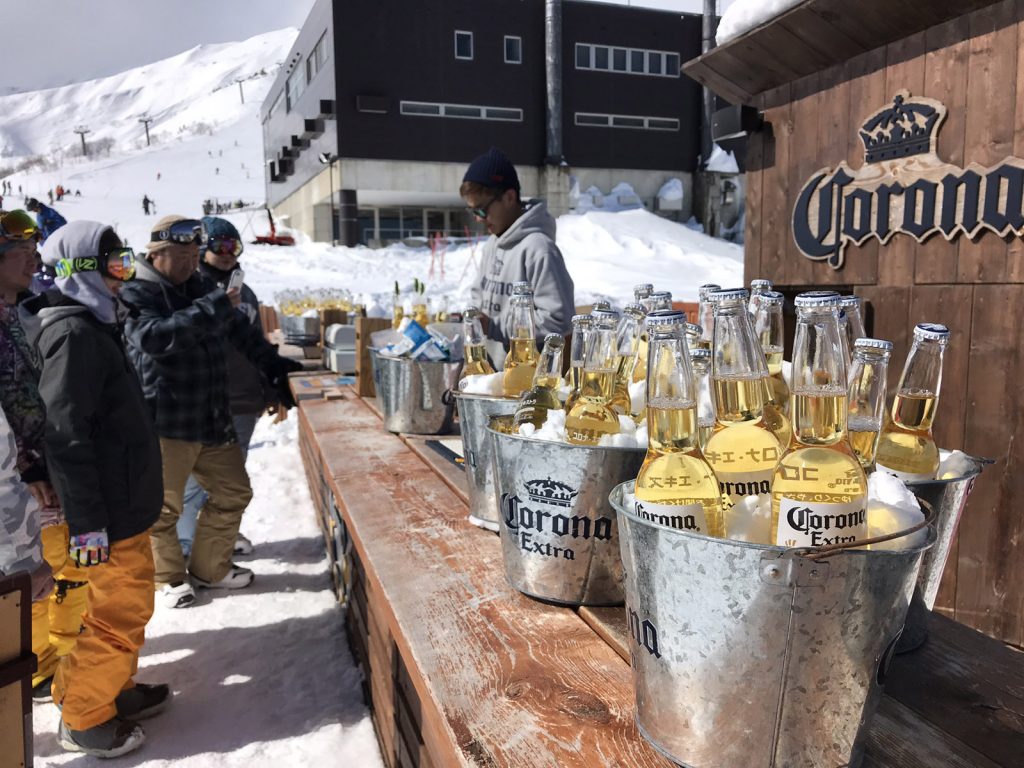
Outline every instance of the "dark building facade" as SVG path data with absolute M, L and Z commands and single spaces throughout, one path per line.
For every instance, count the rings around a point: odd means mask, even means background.
M 362 241 L 418 236 L 437 230 L 461 231 L 464 225 L 457 190 L 465 164 L 492 145 L 502 148 L 520 169 L 525 196 L 545 196 L 557 214 L 570 207 L 570 183 L 607 188 L 626 180 L 649 205 L 660 185 L 675 175 L 691 182 L 699 151 L 700 87 L 680 73 L 680 63 L 700 53 L 700 16 L 573 1 L 561 3 L 562 157 L 549 158 L 544 0 L 450 0 L 436 5 L 403 0 L 348 2 L 317 1 L 264 104 L 262 113 L 270 206 L 317 239 L 329 239 L 331 185 L 337 205 L 343 189 L 349 208 L 355 195 Z M 339 156 L 329 171 L 319 155 Z

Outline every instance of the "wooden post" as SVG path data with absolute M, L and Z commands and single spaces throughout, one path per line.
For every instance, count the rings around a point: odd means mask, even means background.
M 370 356 L 371 334 L 391 327 L 391 320 L 387 318 L 368 318 L 358 317 L 356 321 L 356 375 L 358 383 L 358 394 L 362 397 L 376 397 L 373 375 L 372 362 Z

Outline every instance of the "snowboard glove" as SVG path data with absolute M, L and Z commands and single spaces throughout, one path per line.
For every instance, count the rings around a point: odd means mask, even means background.
M 296 404 L 290 388 L 288 374 L 303 370 L 302 364 L 297 361 L 278 355 L 268 366 L 267 377 L 276 392 L 278 401 L 283 408 L 294 408 Z
M 68 551 L 70 559 L 80 567 L 87 567 L 104 563 L 108 561 L 110 547 L 106 530 L 100 530 L 78 535 L 70 535 Z

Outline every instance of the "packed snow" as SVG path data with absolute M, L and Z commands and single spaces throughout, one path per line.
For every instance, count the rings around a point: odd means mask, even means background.
M 782 14 L 805 0 L 733 0 L 722 15 L 716 34 L 716 42 L 721 45 Z

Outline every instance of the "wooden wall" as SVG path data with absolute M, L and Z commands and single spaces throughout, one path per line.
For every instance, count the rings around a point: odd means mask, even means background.
M 797 192 L 813 172 L 845 160 L 855 169 L 865 162 L 857 127 L 901 90 L 943 101 L 949 111 L 937 143 L 941 159 L 961 166 L 973 161 L 989 167 L 1008 156 L 1024 157 L 1024 0 L 1005 0 L 763 94 L 757 102 L 771 128 L 751 138 L 749 148 L 745 279 L 766 277 L 785 287 L 847 285 L 873 305 L 873 334 L 895 342 L 891 387 L 899 377 L 914 323 L 925 321 L 942 322 L 952 328 L 935 431 L 939 445 L 998 460 L 977 482 L 946 570 L 936 609 L 1006 642 L 1024 646 L 1024 389 L 1024 245 L 1018 237 L 1000 238 L 991 233 L 950 242 L 934 237 L 922 244 L 900 234 L 883 247 L 873 238 L 860 247 L 847 246 L 845 266 L 840 271 L 801 256 L 792 239 L 791 216 Z

